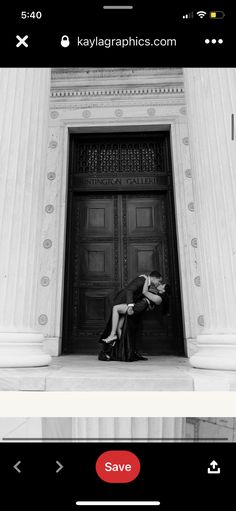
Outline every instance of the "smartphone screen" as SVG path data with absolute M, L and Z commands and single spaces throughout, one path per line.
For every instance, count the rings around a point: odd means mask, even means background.
M 226 2 L 174 5 L 152 1 L 88 1 L 75 4 L 3 6 L 1 13 L 0 94 L 0 418 L 0 470 L 6 509 L 101 509 L 126 508 L 195 509 L 232 507 L 236 409 L 232 399 L 236 386 L 236 301 L 235 286 L 236 264 L 236 213 L 235 208 L 236 176 L 236 73 L 234 27 L 235 7 Z

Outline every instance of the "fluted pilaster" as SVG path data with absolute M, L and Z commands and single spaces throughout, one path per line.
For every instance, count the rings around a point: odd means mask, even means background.
M 0 217 L 0 243 L 1 247 L 0 260 L 0 366 L 30 366 L 47 365 L 50 361 L 50 357 L 43 352 L 42 347 L 43 336 L 35 330 L 36 320 L 36 310 L 37 286 L 39 274 L 40 213 L 42 205 L 47 136 L 49 92 L 50 84 L 50 69 L 9 69 L 0 69 L 0 122 L 1 156 Z
M 185 434 L 185 419 L 179 418 L 164 418 L 150 417 L 152 418 L 134 417 L 130 418 L 124 417 L 120 417 L 110 418 L 106 417 L 102 418 L 82 418 L 72 418 L 73 428 L 73 438 L 82 439 L 107 440 L 141 440 L 139 441 L 148 440 L 182 439 Z
M 232 140 L 231 125 L 231 114 L 236 112 L 236 69 L 203 69 L 185 69 L 185 88 L 190 140 L 190 151 L 194 189 L 201 271 L 200 282 L 202 289 L 202 324 L 204 325 L 197 338 L 198 346 L 198 351 L 191 359 L 192 365 L 196 367 L 218 369 L 236 369 L 236 242 L 236 204 L 235 200 L 236 190 L 236 140 Z

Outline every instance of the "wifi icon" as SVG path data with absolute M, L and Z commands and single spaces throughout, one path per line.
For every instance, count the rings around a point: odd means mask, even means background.
M 197 14 L 201 19 L 205 17 L 207 13 L 208 12 L 202 11 L 198 11 Z

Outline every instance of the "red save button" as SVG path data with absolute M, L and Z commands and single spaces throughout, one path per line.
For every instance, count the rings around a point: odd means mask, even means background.
M 127 483 L 133 481 L 139 475 L 140 469 L 140 462 L 136 455 L 129 451 L 124 451 L 121 450 L 117 451 L 107 451 L 100 455 L 96 463 L 96 471 L 99 477 L 104 481 L 110 483 Z

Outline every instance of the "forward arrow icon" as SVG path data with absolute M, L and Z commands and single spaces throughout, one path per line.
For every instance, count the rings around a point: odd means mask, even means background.
M 64 468 L 62 464 L 58 461 L 56 461 L 57 466 L 58 464 L 58 469 L 57 467 L 56 473 L 58 473 Z

